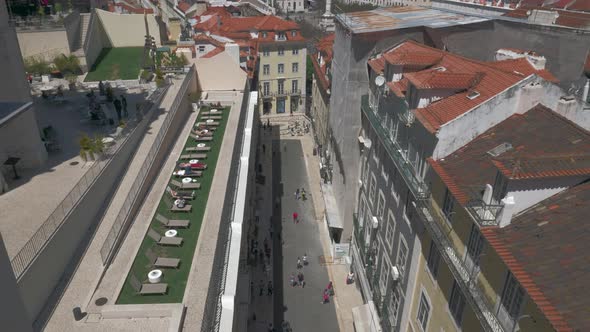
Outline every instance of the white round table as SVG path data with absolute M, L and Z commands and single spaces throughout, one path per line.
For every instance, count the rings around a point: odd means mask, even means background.
M 201 132 L 204 134 L 208 133 L 209 130 L 205 129 L 204 128 Z
M 187 184 L 192 182 L 192 179 L 190 177 L 186 177 L 182 179 L 182 183 Z
M 215 121 L 212 119 L 208 119 L 207 118 L 206 123 L 211 123 Z
M 211 108 L 210 113 L 216 113 L 219 111 L 216 109 L 212 109 Z
M 165 232 L 165 237 L 174 237 L 178 234 L 177 230 L 169 230 Z
M 157 270 L 153 270 L 148 273 L 148 279 L 150 283 L 159 283 L 163 274 L 164 273 L 160 270 L 156 269 Z
M 192 164 L 196 164 L 200 161 L 196 159 L 192 159 L 188 161 L 190 162 L 188 163 Z
M 202 148 L 206 146 L 206 144 L 204 143 L 199 143 L 198 142 L 197 147 Z

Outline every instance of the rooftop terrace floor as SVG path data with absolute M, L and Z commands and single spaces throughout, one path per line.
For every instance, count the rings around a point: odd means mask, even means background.
M 16 166 L 20 179 L 14 181 L 11 176 L 6 177 L 10 190 L 6 193 L 0 196 L 0 228 L 9 257 L 13 258 L 86 173 L 91 166 L 93 161 L 85 162 L 79 156 L 80 147 L 78 143 L 81 133 L 109 135 L 113 134 L 117 127 L 111 126 L 97 126 L 81 121 L 87 117 L 88 102 L 84 92 L 69 93 L 65 92 L 65 102 L 59 104 L 39 98 L 35 98 L 33 107 L 35 111 L 40 130 L 51 125 L 57 134 L 57 140 L 60 146 L 60 151 L 50 153 L 48 159 L 43 167 L 36 169 L 20 169 Z M 134 116 L 136 103 L 144 100 L 145 94 L 138 90 L 128 90 L 126 94 L 130 116 Z M 114 110 L 102 107 L 109 117 L 116 118 Z M 116 91 L 116 95 L 121 94 Z

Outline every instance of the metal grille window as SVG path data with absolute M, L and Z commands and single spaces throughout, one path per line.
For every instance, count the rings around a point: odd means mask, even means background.
M 395 230 L 396 223 L 394 215 L 392 211 L 388 209 L 388 218 L 386 226 L 386 230 L 385 235 L 387 244 L 390 249 L 394 248 L 393 247 Z
M 424 293 L 421 294 L 421 295 L 419 307 L 418 312 L 417 319 L 423 331 L 426 331 L 429 318 L 430 310 L 431 309 L 430 304 L 426 297 Z
M 440 260 L 440 253 L 433 240 L 431 243 L 427 263 L 427 265 L 433 277 L 435 278 L 437 277 Z
M 292 55 L 298 55 L 299 53 L 299 49 L 293 49 L 292 51 Z M 293 32 L 293 36 L 295 36 L 296 32 L 294 30 Z
M 384 214 L 385 202 L 385 198 L 383 193 L 380 189 L 379 191 L 379 197 L 377 207 L 377 216 L 380 220 L 380 222 L 383 218 Z
M 277 90 L 278 94 L 283 94 L 284 92 L 284 80 L 278 80 L 278 88 Z
M 283 56 L 284 54 L 284 49 L 283 47 L 279 47 L 278 50 L 278 54 L 279 56 Z
M 270 82 L 264 82 L 263 85 L 263 95 L 268 95 L 270 92 Z
M 442 210 L 447 220 L 447 221 L 451 222 L 451 218 L 453 213 L 454 203 L 454 198 L 448 189 L 446 189 L 445 193 L 443 206 Z
M 270 73 L 270 66 L 269 64 L 265 64 L 264 66 L 263 64 L 263 75 L 269 75 Z
M 462 319 L 463 310 L 464 312 L 465 300 L 463 294 L 458 286 L 456 281 L 454 281 L 449 302 L 449 309 L 456 323 L 460 328 Z
M 371 172 L 371 180 L 369 188 L 369 201 L 373 207 L 373 202 L 375 201 L 376 187 L 376 178 L 373 172 Z
M 270 56 L 270 52 L 269 50 L 265 48 L 264 50 L 263 48 L 263 56 L 268 57 L 266 56 Z
M 524 291 L 510 271 L 508 273 L 502 295 L 501 304 L 508 314 L 513 321 L 517 319 L 517 318 L 520 313 L 521 306 L 523 302 L 524 296 Z
M 401 295 L 400 297 L 400 292 L 398 287 L 395 287 L 392 291 L 388 307 L 389 320 L 392 327 L 397 325 L 397 321 L 399 310 Z
M 389 271 L 391 268 L 389 263 L 387 261 L 385 253 L 382 257 L 381 269 L 379 277 L 379 285 L 381 292 L 381 294 L 385 294 L 387 287 L 388 280 L 389 276 Z
M 478 227 L 474 224 L 472 224 L 471 233 L 470 231 L 470 236 L 467 248 L 466 263 L 467 268 L 471 270 L 479 265 L 479 259 L 483 250 L 483 246 L 485 240 Z
M 400 238 L 398 252 L 396 261 L 396 265 L 398 268 L 401 276 L 403 277 L 405 274 L 405 270 L 407 261 L 408 249 L 406 242 L 404 238 L 400 232 Z
M 294 94 L 298 89 L 298 80 L 292 80 L 292 85 L 291 89 Z
M 280 74 L 284 73 L 284 64 L 278 64 L 278 73 Z
M 299 69 L 298 63 L 292 63 L 292 71 L 293 73 L 297 73 L 298 71 L 298 67 Z

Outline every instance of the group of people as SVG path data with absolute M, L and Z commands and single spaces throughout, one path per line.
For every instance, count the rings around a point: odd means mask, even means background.
M 111 96 L 113 105 L 115 109 L 119 123 L 124 118 L 128 118 L 128 105 L 127 100 L 124 94 L 121 94 L 120 99 L 115 96 L 111 92 Z M 93 89 L 85 96 L 87 96 L 89 103 L 89 107 L 91 116 L 93 120 L 98 120 L 102 117 L 104 117 L 104 114 L 101 110 L 100 102 L 97 99 Z M 108 82 L 106 84 L 106 88 L 102 81 L 99 84 L 99 95 L 105 95 L 107 91 L 112 91 Z

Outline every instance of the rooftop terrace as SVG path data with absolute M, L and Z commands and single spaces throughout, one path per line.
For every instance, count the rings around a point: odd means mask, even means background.
M 354 33 L 358 34 L 408 28 L 423 26 L 433 28 L 437 28 L 488 21 L 490 19 L 485 18 L 454 13 L 440 10 L 409 6 L 410 7 L 398 7 L 378 8 L 373 10 L 358 12 L 337 14 L 336 17 L 339 22 Z
M 130 274 L 117 300 L 117 304 L 166 303 L 175 303 L 182 302 L 186 285 L 199 235 L 220 150 L 230 109 L 229 107 L 217 109 L 214 114 L 209 107 L 202 107 L 195 124 L 212 120 L 213 123 L 218 122 L 218 126 L 209 127 L 209 131 L 214 128 L 212 136 L 201 136 L 206 138 L 211 137 L 211 141 L 197 141 L 192 133 L 187 139 L 179 163 L 183 162 L 188 163 L 190 158 L 183 159 L 183 156 L 190 154 L 206 154 L 205 158 L 194 156 L 194 158 L 202 158 L 197 162 L 206 164 L 206 169 L 194 171 L 202 173 L 188 177 L 171 175 L 170 181 L 182 183 L 184 179 L 190 179 L 195 183 L 200 184 L 200 188 L 188 190 L 194 194 L 194 198 L 185 200 L 191 207 L 188 212 L 171 212 L 171 205 L 173 200 L 170 193 L 166 191 L 161 198 L 158 207 L 147 231 L 153 230 L 164 237 L 166 231 L 173 229 L 179 233 L 175 236 L 183 239 L 181 246 L 165 246 L 156 244 L 155 240 L 146 234 L 131 268 Z M 148 272 L 155 269 L 146 254 L 149 250 L 153 251 L 158 257 L 163 257 L 180 259 L 180 265 L 175 269 L 163 269 L 162 283 L 168 283 L 168 291 L 162 295 L 139 295 L 132 285 L 129 280 L 134 276 L 146 283 Z M 160 221 L 155 218 L 158 214 L 172 220 L 187 220 L 191 223 L 188 228 L 167 227 Z M 200 147 L 204 150 L 209 147 L 209 151 L 196 152 L 190 151 Z M 171 187 L 175 190 L 187 190 L 175 188 L 172 183 Z M 191 165 L 197 165 L 191 159 Z

